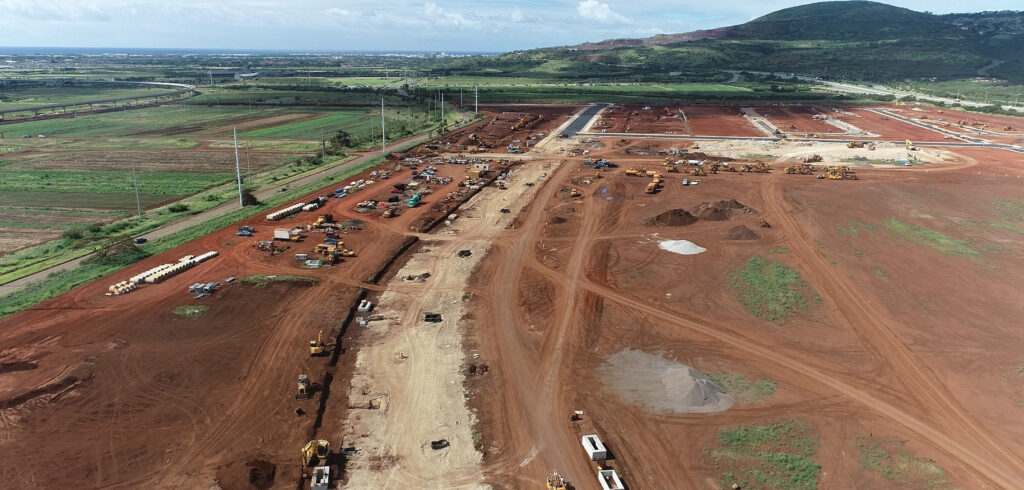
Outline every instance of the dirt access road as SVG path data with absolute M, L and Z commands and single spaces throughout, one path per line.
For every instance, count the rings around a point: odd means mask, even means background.
M 696 190 L 682 190 L 675 175 L 660 195 L 644 196 L 641 183 L 613 170 L 581 188 L 583 197 L 571 200 L 566 189 L 593 173 L 569 161 L 559 168 L 510 230 L 497 237 L 472 289 L 477 329 L 469 332 L 483 359 L 492 359 L 490 381 L 468 383 L 480 392 L 471 401 L 479 416 L 489 480 L 520 489 L 539 484 L 553 467 L 568 475 L 577 488 L 598 488 L 579 442 L 580 427 L 567 422 L 572 410 L 584 408 L 587 431 L 597 429 L 616 457 L 612 464 L 633 488 L 716 487 L 715 470 L 700 446 L 715 446 L 716 429 L 784 416 L 810 419 L 821 435 L 822 485 L 836 487 L 900 486 L 858 466 L 856 441 L 882 433 L 907 439 L 916 450 L 937 458 L 953 480 L 973 488 L 1017 488 L 1024 484 L 1024 463 L 1017 450 L 1020 433 L 995 420 L 1009 420 L 1012 414 L 990 408 L 1005 402 L 975 396 L 957 372 L 977 363 L 936 345 L 958 322 L 929 319 L 929 348 L 918 347 L 919 331 L 897 304 L 849 277 L 851 270 L 837 268 L 819 238 L 837 222 L 803 222 L 788 190 L 833 184 L 781 174 L 708 176 Z M 624 400 L 616 400 L 594 373 L 604 353 L 636 345 L 670 352 L 694 365 L 723 363 L 777 380 L 786 391 L 765 407 L 745 406 L 712 417 L 672 416 L 648 413 Z M 821 318 L 781 330 L 750 318 L 725 288 L 724 279 L 756 250 L 765 254 L 779 248 L 823 298 Z M 673 230 L 644 229 L 641 218 L 676 204 L 739 197 L 774 225 L 758 243 L 721 242 L 725 224 L 695 227 L 683 235 L 729 251 L 709 252 L 706 259 L 677 259 L 642 250 Z M 974 174 L 979 161 L 968 158 L 920 170 L 865 170 L 861 177 L 883 187 L 907 182 L 940 186 Z M 873 187 L 843 182 L 828 193 L 839 210 L 872 201 L 856 197 Z M 887 245 L 886 271 L 915 250 Z M 988 187 L 1009 192 L 1014 181 L 1009 178 L 977 186 L 981 193 Z M 619 161 L 622 156 L 608 148 L 589 155 Z M 1012 153 L 1001 152 L 1001 168 L 1017 168 Z M 1006 369 L 1006 348 L 990 354 Z M 654 276 L 637 282 L 620 269 Z M 842 425 L 830 426 L 828 413 L 839 413 Z M 653 272 L 677 261 L 687 267 Z M 985 341 L 992 333 L 980 333 L 970 343 Z M 936 360 L 933 348 L 943 351 L 946 361 Z M 646 168 L 657 168 L 660 158 L 654 157 Z

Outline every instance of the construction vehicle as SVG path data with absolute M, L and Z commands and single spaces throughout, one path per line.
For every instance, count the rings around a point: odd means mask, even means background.
M 825 173 L 818 176 L 818 178 L 826 178 L 830 180 L 858 180 L 858 178 L 848 165 L 842 165 L 840 166 L 830 166 L 825 169 Z
M 396 216 L 396 209 L 394 208 L 388 208 L 384 211 L 383 216 L 385 218 L 391 218 L 395 216 Z
M 649 194 L 653 194 L 657 192 L 658 184 L 652 181 L 647 186 L 645 190 L 645 193 Z
M 659 174 L 656 171 L 652 170 L 646 170 L 645 172 L 645 176 L 649 177 L 653 177 Z
M 803 158 L 803 163 L 811 163 L 822 162 L 823 160 L 824 159 L 820 155 L 816 154 L 812 154 Z
M 761 173 L 768 173 L 771 169 L 763 162 L 756 162 L 753 164 L 746 164 L 742 166 L 741 170 L 742 172 Z
M 275 252 L 277 249 L 272 241 L 257 241 L 254 245 L 258 250 L 262 251 Z
M 327 462 L 330 454 L 330 446 L 328 441 L 321 439 L 316 440 L 310 440 L 302 449 L 303 467 L 319 466 Z
M 325 225 L 334 225 L 334 220 L 332 214 L 325 214 L 317 217 L 312 226 L 317 228 L 321 227 L 325 227 Z
M 694 176 L 707 176 L 707 173 L 703 166 L 697 166 L 692 169 L 691 168 L 690 174 Z
M 295 230 L 279 229 L 275 229 L 273 239 L 276 240 L 298 242 L 301 238 L 300 234 Z
M 297 392 L 294 398 L 299 399 L 309 399 L 311 395 L 310 388 L 310 382 L 308 376 L 304 374 L 298 375 Z
M 343 257 L 352 257 L 356 256 L 356 253 L 352 250 L 346 248 L 342 248 L 339 254 Z
M 630 168 L 625 171 L 625 175 L 630 176 L 639 176 L 643 175 L 644 171 L 641 169 L 634 168 Z
M 908 151 L 917 151 L 918 149 L 908 138 L 905 143 L 907 152 Z
M 570 488 L 568 483 L 563 476 L 556 472 L 552 472 L 547 478 L 546 485 L 547 483 L 547 490 L 554 490 L 565 489 Z
M 809 175 L 813 175 L 816 171 L 814 166 L 806 163 L 797 165 L 785 167 L 785 174 Z
M 499 180 L 497 183 L 497 188 L 502 190 L 506 190 L 507 188 L 507 186 L 504 180 Z
M 576 188 L 572 188 L 570 192 L 570 197 L 573 198 L 579 197 L 582 195 L 580 191 Z
M 847 142 L 847 148 L 864 148 L 865 146 L 866 145 L 862 142 L 858 141 Z
M 325 353 L 326 351 L 325 345 L 323 341 L 323 330 L 320 330 L 316 339 L 310 341 L 309 346 L 310 352 L 310 356 L 319 356 Z

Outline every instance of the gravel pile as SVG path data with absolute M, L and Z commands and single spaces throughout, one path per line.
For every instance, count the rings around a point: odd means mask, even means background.
M 605 383 L 607 389 L 628 402 L 661 413 L 708 413 L 725 411 L 733 406 L 734 400 L 722 392 L 721 388 L 708 380 L 704 374 L 688 366 L 657 355 L 631 349 L 626 349 L 608 357 L 598 370 Z
M 672 240 L 666 241 L 659 242 L 659 248 L 671 252 L 684 255 L 695 255 L 706 251 L 706 249 L 686 240 Z

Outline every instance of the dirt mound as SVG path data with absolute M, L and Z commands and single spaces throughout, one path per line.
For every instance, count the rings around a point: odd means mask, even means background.
M 739 225 L 730 229 L 726 233 L 726 240 L 755 240 L 760 239 L 760 236 L 754 231 L 743 225 Z
M 647 219 L 644 224 L 648 226 L 685 226 L 695 223 L 699 219 L 684 209 L 673 209 L 662 213 L 652 218 Z
M 744 205 L 734 199 L 714 202 L 704 202 L 697 206 L 692 213 L 695 216 L 699 219 L 709 221 L 724 221 L 729 219 L 736 214 L 750 214 L 757 211 Z
M 567 219 L 564 218 L 559 216 L 556 216 L 551 218 L 547 221 L 551 224 L 559 224 L 567 222 Z
M 657 413 L 708 413 L 726 411 L 733 405 L 734 401 L 702 373 L 686 365 L 670 360 L 658 355 L 636 350 L 626 349 L 608 357 L 599 370 L 608 388 L 624 400 L 644 407 Z

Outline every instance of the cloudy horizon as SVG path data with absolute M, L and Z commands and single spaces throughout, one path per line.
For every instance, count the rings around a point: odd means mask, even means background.
M 383 8 L 380 3 L 366 0 L 297 0 L 289 3 L 266 0 L 180 0 L 173 4 L 148 0 L 86 0 L 70 3 L 60 0 L 0 0 L 0 47 L 68 47 L 342 51 L 408 51 L 499 52 L 628 37 L 644 37 L 665 33 L 676 33 L 739 24 L 768 13 L 807 2 L 783 0 L 767 0 L 755 3 L 725 0 L 709 4 L 692 0 L 631 2 L 611 0 L 475 0 L 392 1 Z M 966 11 L 962 2 L 913 0 L 889 3 L 898 6 L 940 14 Z M 1020 9 L 1019 0 L 983 0 L 971 3 L 969 11 Z

